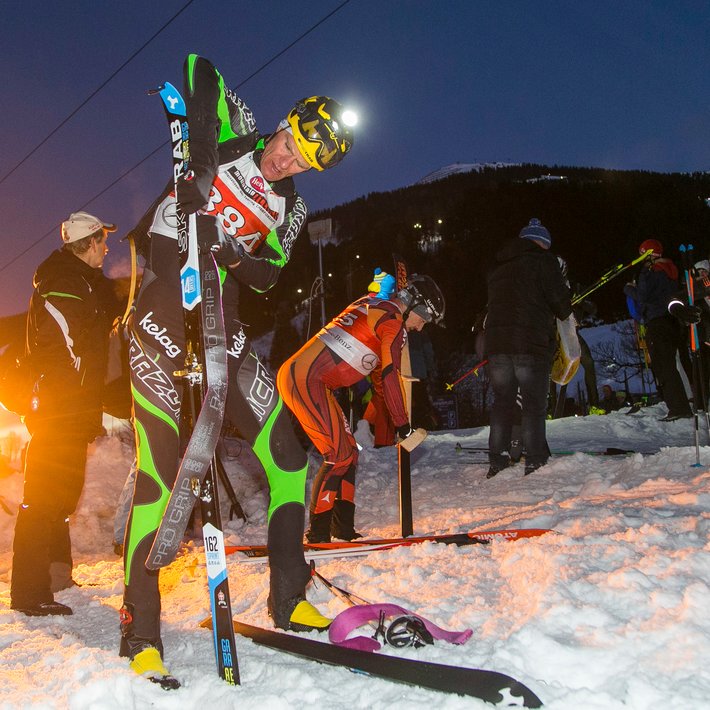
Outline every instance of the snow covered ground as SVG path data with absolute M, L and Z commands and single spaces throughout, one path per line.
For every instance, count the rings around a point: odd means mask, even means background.
M 482 455 L 455 452 L 455 445 L 486 446 L 488 429 L 433 433 L 413 456 L 415 533 L 547 526 L 555 531 L 539 538 L 459 548 L 429 543 L 356 558 L 320 562 L 319 570 L 336 583 L 374 601 L 390 601 L 420 612 L 447 629 L 473 628 L 473 637 L 464 647 L 444 644 L 399 652 L 409 657 L 497 670 L 516 677 L 535 691 L 550 710 L 707 708 L 710 696 L 710 545 L 710 447 L 700 446 L 700 466 L 696 466 L 692 421 L 657 422 L 666 410 L 661 404 L 628 416 L 622 413 L 549 421 L 548 438 L 553 451 L 601 451 L 610 447 L 636 450 L 636 454 L 615 457 L 578 454 L 554 456 L 546 467 L 524 478 L 521 463 L 488 481 Z M 91 445 L 85 493 L 72 522 L 77 586 L 56 596 L 75 610 L 72 617 L 28 618 L 9 609 L 9 581 L 14 513 L 21 494 L 21 473 L 11 473 L 0 479 L 2 495 L 12 513 L 0 512 L 0 708 L 69 708 L 73 710 L 141 708 L 268 708 L 441 708 L 445 710 L 491 707 L 482 702 L 372 679 L 265 649 L 237 637 L 242 686 L 230 687 L 216 677 L 211 634 L 196 625 L 208 612 L 205 569 L 197 540 L 162 574 L 165 662 L 184 687 L 169 693 L 134 675 L 117 653 L 123 569 L 111 546 L 115 504 L 134 452 L 114 436 Z M 363 449 L 359 471 L 357 525 L 364 534 L 382 536 L 398 534 L 398 517 L 395 451 L 372 448 L 367 431 L 358 430 Z M 250 522 L 228 524 L 228 544 L 265 542 L 266 489 L 251 460 L 238 459 L 238 442 L 226 445 L 227 463 Z M 267 567 L 229 560 L 230 580 L 235 616 L 266 627 Z M 342 603 L 321 587 L 309 591 L 310 599 L 331 616 L 343 609 Z

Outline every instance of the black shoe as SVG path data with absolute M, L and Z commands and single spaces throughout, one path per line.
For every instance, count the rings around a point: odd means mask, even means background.
M 306 541 L 309 543 L 327 543 L 331 541 L 331 537 L 330 532 L 332 516 L 332 509 L 321 513 L 310 513 L 309 527 L 305 534 Z
M 486 475 L 486 479 L 491 479 L 503 470 L 508 469 L 508 464 L 505 465 L 491 464 Z
M 670 422 L 675 421 L 681 419 L 689 419 L 693 417 L 692 413 L 682 414 L 672 414 L 670 413 L 664 417 L 659 419 L 658 421 L 663 422 Z
M 526 476 L 544 466 L 546 462 L 526 462 L 525 466 L 524 475 Z
M 363 538 L 363 535 L 357 532 L 353 529 L 345 531 L 342 531 L 331 529 L 331 537 L 349 542 L 354 540 Z
M 163 644 L 159 637 L 151 638 L 147 638 L 136 636 L 133 632 L 133 623 L 134 605 L 126 602 L 125 601 L 119 611 L 120 627 L 121 639 L 120 637 L 119 656 L 128 658 L 132 660 L 142 651 L 149 648 L 156 648 L 162 659 L 163 651 Z
M 354 524 L 355 504 L 349 501 L 341 500 L 336 500 L 332 512 L 332 518 L 330 526 L 330 536 L 336 538 L 348 541 L 363 537 L 362 535 L 356 532 L 354 528 Z
M 21 605 L 11 604 L 11 608 L 28 616 L 49 616 L 60 615 L 64 616 L 73 614 L 72 609 L 68 606 L 55 601 L 45 602 L 33 605 Z

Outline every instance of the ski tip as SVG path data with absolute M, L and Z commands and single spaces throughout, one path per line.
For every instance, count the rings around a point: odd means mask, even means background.
M 502 697 L 502 701 L 495 704 L 499 706 L 514 706 L 519 705 L 521 698 L 523 702 L 523 707 L 530 708 L 542 708 L 543 704 L 540 698 L 528 687 L 518 681 L 514 681 L 512 685 L 508 688 L 501 689 L 499 692 Z
M 173 114 L 186 115 L 186 105 L 179 91 L 170 83 L 167 81 L 159 91 L 162 100 L 168 110 Z

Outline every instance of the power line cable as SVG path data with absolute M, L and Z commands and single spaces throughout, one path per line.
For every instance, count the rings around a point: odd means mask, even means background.
M 190 5 L 195 1 L 193 0 L 188 0 L 188 2 L 179 10 L 138 49 L 125 61 L 103 82 L 67 116 L 43 139 L 28 153 L 5 174 L 0 180 L 0 185 L 20 167 L 40 148 L 53 136 L 98 93 L 163 31 Z
M 160 145 L 137 163 L 123 173 L 88 201 L 79 207 L 78 211 L 84 210 L 92 202 L 104 194 L 131 172 L 148 160 L 166 145 L 167 142 Z M 17 261 L 46 238 L 57 231 L 61 227 L 61 223 L 56 224 L 42 236 L 17 255 L 9 262 L 0 268 L 0 273 Z
M 303 33 L 286 47 L 271 58 L 249 76 L 238 84 L 235 89 L 239 88 L 267 67 L 286 52 L 350 2 L 350 0 L 343 0 L 342 3 Z M 133 166 L 127 170 L 82 205 L 78 210 L 83 210 L 119 182 L 130 173 L 149 159 L 171 141 L 167 140 L 158 146 L 146 156 Z M 24 250 L 0 268 L 0 274 L 41 242 L 55 232 L 61 225 L 55 225 L 42 236 L 33 242 Z M 189 4 L 195 0 L 190 0 Z
M 300 41 L 326 21 L 333 15 L 342 9 L 351 0 L 344 0 L 341 4 L 325 16 L 314 25 L 303 33 L 282 50 L 275 55 L 234 88 L 239 88 L 255 76 Z

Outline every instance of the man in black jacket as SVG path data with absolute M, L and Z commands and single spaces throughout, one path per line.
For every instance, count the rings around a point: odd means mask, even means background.
M 526 450 L 525 475 L 546 464 L 549 454 L 545 433 L 545 424 L 550 373 L 556 341 L 556 318 L 564 321 L 571 313 L 571 296 L 556 256 L 550 252 L 551 240 L 549 231 L 534 217 L 517 238 L 510 241 L 496 254 L 496 264 L 488 278 L 488 314 L 486 322 L 485 339 L 489 363 L 489 373 L 494 393 L 489 442 L 489 479 L 510 464 L 510 444 L 516 397 L 519 387 L 522 400 L 522 436 Z
M 71 584 L 72 561 L 68 517 L 75 509 L 83 488 L 87 446 L 101 431 L 103 385 L 107 359 L 108 336 L 118 308 L 110 283 L 102 271 L 107 237 L 116 227 L 84 212 L 76 212 L 62 224 L 61 234 L 64 246 L 50 255 L 36 270 L 27 323 L 27 349 L 36 383 L 32 411 L 24 418 L 31 436 L 25 459 L 24 492 L 15 527 L 11 587 L 11 607 L 29 616 L 66 615 L 73 613 L 70 607 L 55 601 L 52 589 Z M 52 580 L 55 572 L 63 572 L 64 585 Z

